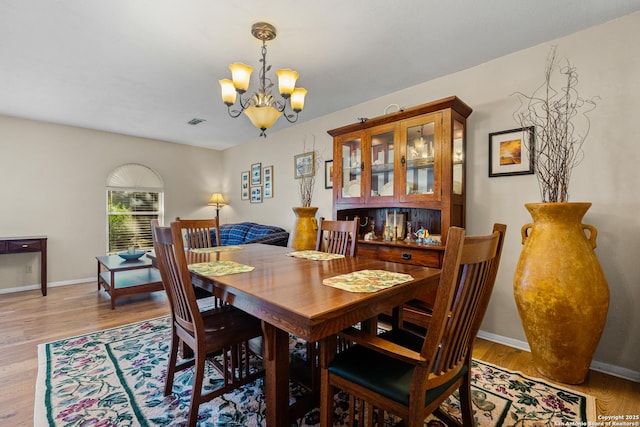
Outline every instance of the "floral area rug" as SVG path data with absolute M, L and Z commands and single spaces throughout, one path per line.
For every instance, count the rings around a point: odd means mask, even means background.
M 163 397 L 163 387 L 169 350 L 170 332 L 169 316 L 39 345 L 39 363 L 34 412 L 34 426 L 61 426 L 70 427 L 93 426 L 185 426 L 191 388 L 192 370 L 177 373 L 172 396 Z M 587 425 L 595 420 L 595 399 L 569 390 L 559 388 L 480 361 L 474 361 L 472 380 L 473 407 L 477 426 L 534 426 Z M 198 427 L 264 426 L 265 404 L 261 379 L 200 406 Z M 348 410 L 347 398 L 339 392 L 336 396 L 336 426 L 342 426 Z M 301 427 L 318 425 L 319 416 L 317 408 L 297 422 Z M 442 409 L 455 417 L 459 416 L 459 404 L 455 396 L 442 405 Z M 305 343 L 292 337 L 289 348 L 295 356 L 304 357 Z M 205 387 L 215 386 L 220 377 L 210 368 L 212 379 Z M 437 420 L 429 417 L 424 423 L 430 427 L 443 425 Z M 292 385 L 290 401 L 295 400 L 298 391 Z M 251 363 L 261 363 L 258 357 Z

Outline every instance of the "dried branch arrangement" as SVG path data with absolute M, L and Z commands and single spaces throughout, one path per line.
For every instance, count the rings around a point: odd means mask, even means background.
M 582 146 L 590 130 L 590 122 L 587 114 L 596 107 L 593 99 L 583 99 L 577 91 L 578 75 L 575 68 L 565 58 L 561 63 L 556 54 L 555 45 L 548 55 L 544 82 L 530 96 L 520 92 L 515 93 L 521 103 L 513 118 L 523 127 L 535 126 L 535 151 L 528 147 L 534 166 L 534 172 L 538 180 L 542 202 L 567 202 L 569 197 L 569 183 L 573 169 L 580 164 L 584 157 Z M 581 117 L 580 127 L 585 129 L 583 133 L 578 133 L 574 121 Z M 554 88 L 554 84 L 562 86 L 558 89 Z
M 306 176 L 299 179 L 299 192 L 301 204 L 302 207 L 310 207 L 315 183 L 315 174 L 310 176 Z
M 312 146 L 313 158 L 314 165 L 313 166 L 313 173 L 310 175 L 304 175 L 298 179 L 300 200 L 302 207 L 310 207 L 314 189 L 317 170 L 318 170 L 320 160 L 318 154 L 315 149 L 315 136 L 314 138 L 314 142 Z M 306 139 L 303 147 L 303 151 L 306 152 Z

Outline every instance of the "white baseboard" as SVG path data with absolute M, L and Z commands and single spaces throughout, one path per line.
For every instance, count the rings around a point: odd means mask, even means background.
M 47 283 L 47 289 L 49 288 L 68 285 L 78 284 L 92 282 L 96 281 L 96 277 L 92 277 L 88 278 L 70 280 L 66 281 L 52 282 Z M 41 290 L 41 284 L 35 284 L 33 285 L 24 286 L 16 287 L 12 288 L 0 289 L 0 294 L 5 294 L 25 291 L 36 290 Z
M 617 366 L 597 361 L 592 361 L 589 369 L 635 382 L 640 382 L 640 372 Z M 478 336 L 480 338 L 522 350 L 530 352 L 530 348 L 527 342 L 506 337 L 490 333 L 483 331 L 479 331 Z

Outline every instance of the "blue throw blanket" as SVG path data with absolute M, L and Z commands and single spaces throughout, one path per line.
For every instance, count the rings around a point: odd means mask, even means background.
M 269 244 L 279 246 L 287 246 L 289 235 L 287 231 L 279 227 L 259 224 L 251 222 L 244 222 L 235 224 L 225 224 L 220 226 L 221 246 L 238 245 L 257 243 Z M 213 237 L 215 242 L 215 235 Z

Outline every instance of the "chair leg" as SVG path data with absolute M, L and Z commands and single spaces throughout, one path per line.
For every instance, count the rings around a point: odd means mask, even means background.
M 470 371 L 465 376 L 462 384 L 459 389 L 460 401 L 460 406 L 462 421 L 462 425 L 465 427 L 474 427 L 474 421 L 472 403 L 471 399 L 470 378 Z
M 177 355 L 179 342 L 180 341 L 172 326 L 172 335 L 170 347 L 170 357 L 168 362 L 167 371 L 164 390 L 164 395 L 167 396 L 171 394 L 172 392 L 173 383 L 176 370 Z
M 194 374 L 194 378 L 191 399 L 189 410 L 188 427 L 195 427 L 197 422 L 199 407 L 202 400 L 202 386 L 204 377 L 206 353 L 203 351 L 196 350 L 196 360 Z
M 320 401 L 320 425 L 325 426 L 333 426 L 334 422 L 333 418 L 334 412 L 334 397 L 336 390 L 324 377 L 328 375 L 328 371 L 324 370 L 321 373 L 322 378 L 321 382 Z

